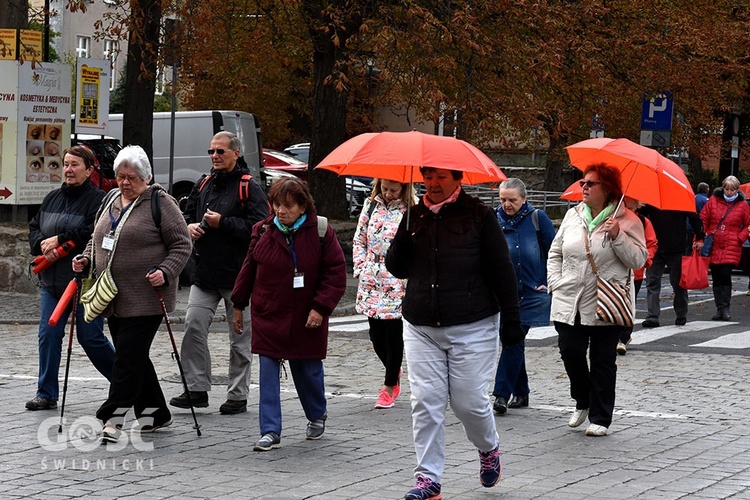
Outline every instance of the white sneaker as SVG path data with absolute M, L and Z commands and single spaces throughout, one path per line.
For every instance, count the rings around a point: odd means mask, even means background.
M 568 426 L 573 427 L 577 427 L 581 425 L 587 418 L 589 413 L 589 409 L 576 409 L 573 413 L 568 423 Z
M 590 424 L 585 433 L 588 436 L 593 436 L 597 437 L 602 436 L 606 436 L 608 428 L 604 426 L 596 424 Z
M 624 355 L 627 353 L 627 349 L 626 344 L 625 344 L 622 342 L 618 342 L 617 347 L 617 353 L 620 355 Z

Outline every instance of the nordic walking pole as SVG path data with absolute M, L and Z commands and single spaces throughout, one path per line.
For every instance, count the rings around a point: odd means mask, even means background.
M 185 392 L 186 392 L 192 415 L 194 422 L 194 427 L 199 437 L 201 436 L 200 425 L 198 424 L 196 415 L 189 390 L 187 384 L 183 369 L 176 344 L 169 320 L 161 289 L 163 287 L 154 287 L 159 300 L 162 311 L 167 329 L 173 349 L 173 356 L 177 363 Z M 154 268 L 148 272 L 151 274 L 158 269 Z
M 73 339 L 79 295 L 79 288 L 78 283 L 80 279 L 80 274 L 77 274 L 75 278 L 70 282 L 48 322 L 50 326 L 56 326 L 60 316 L 72 298 L 73 302 L 72 306 L 69 339 L 67 353 L 67 357 L 63 389 L 63 393 L 58 433 L 62 433 L 62 429 L 67 391 Z

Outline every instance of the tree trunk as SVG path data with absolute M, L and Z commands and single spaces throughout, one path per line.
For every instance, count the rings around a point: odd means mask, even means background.
M 153 165 L 153 110 L 159 42 L 159 29 L 162 15 L 161 0 L 131 0 L 130 28 L 124 92 L 123 143 L 142 146 Z
M 549 191 L 563 191 L 569 184 L 566 180 L 569 176 L 565 173 L 568 162 L 568 158 L 564 148 L 567 144 L 569 137 L 555 132 L 553 123 L 544 123 L 549 137 L 549 144 L 547 156 L 546 172 L 544 186 L 544 190 Z
M 314 68 L 314 99 L 310 156 L 308 165 L 311 169 L 346 139 L 346 120 L 349 92 L 343 87 L 337 88 L 331 77 L 336 71 L 343 71 L 335 65 L 343 56 L 342 50 L 334 45 L 330 39 L 321 35 L 313 37 L 314 52 L 313 56 Z M 348 219 L 348 206 L 345 193 L 344 180 L 335 173 L 323 170 L 311 170 L 308 181 L 318 212 L 330 218 L 341 219 Z
M 28 29 L 28 8 L 29 10 L 28 0 L 0 0 L 0 28 L 21 29 Z M 14 54 L 15 52 L 15 48 L 13 48 Z

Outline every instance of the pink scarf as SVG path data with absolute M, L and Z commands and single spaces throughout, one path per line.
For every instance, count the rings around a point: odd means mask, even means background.
M 439 203 L 435 204 L 431 202 L 426 193 L 423 197 L 423 200 L 426 207 L 431 211 L 436 214 L 439 212 L 442 207 L 446 204 L 451 203 L 456 201 L 461 191 L 460 185 L 448 198 Z

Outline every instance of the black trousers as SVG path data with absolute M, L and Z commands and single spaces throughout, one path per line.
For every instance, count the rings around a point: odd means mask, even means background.
M 570 383 L 570 395 L 576 402 L 576 409 L 589 409 L 589 419 L 591 423 L 609 427 L 611 423 L 615 401 L 617 345 L 622 327 L 614 326 L 585 326 L 580 324 L 580 318 L 577 314 L 574 326 L 558 322 L 554 322 L 558 337 L 558 346 Z M 587 358 L 587 349 L 591 366 Z
M 403 339 L 403 323 L 401 319 L 396 319 L 386 320 L 382 319 L 368 318 L 369 326 L 369 336 L 375 351 L 385 368 L 385 375 L 384 386 L 397 386 L 399 374 L 402 365 L 404 348 Z
M 134 408 L 136 418 L 144 416 L 153 418 L 153 423 L 157 425 L 170 420 L 171 416 L 154 367 L 149 356 L 150 348 L 163 317 L 159 316 L 127 317 L 129 318 L 109 317 L 108 323 L 116 351 L 108 399 L 102 404 L 95 415 L 104 422 L 115 417 L 123 417 L 130 408 Z

